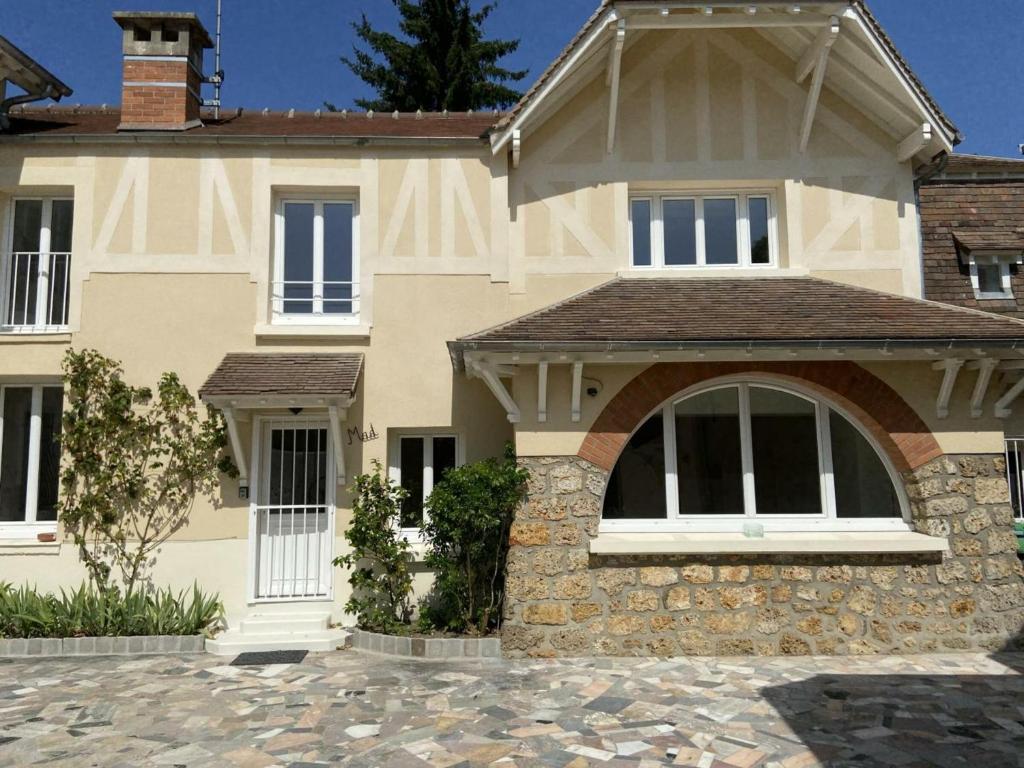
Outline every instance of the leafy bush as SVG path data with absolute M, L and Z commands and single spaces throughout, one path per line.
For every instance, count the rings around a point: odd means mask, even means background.
M 115 587 L 100 591 L 90 584 L 83 584 L 69 593 L 61 590 L 60 595 L 42 593 L 26 585 L 17 589 L 6 583 L 0 583 L 0 637 L 21 638 L 49 638 L 91 636 L 188 635 L 211 632 L 223 619 L 223 606 L 218 596 L 205 594 L 195 584 L 189 597 L 185 590 L 175 595 L 170 589 L 124 593 Z
M 426 564 L 435 571 L 434 593 L 423 609 L 424 619 L 438 629 L 460 632 L 473 631 L 481 634 L 499 623 L 504 597 L 504 577 L 510 529 L 515 510 L 523 495 L 528 473 L 517 465 L 513 447 L 508 443 L 503 460 L 490 458 L 450 470 L 436 486 L 427 501 L 428 513 L 423 532 L 428 548 Z
M 59 516 L 65 530 L 71 535 L 94 586 L 102 592 L 117 589 L 110 576 L 118 576 L 127 594 L 133 594 L 137 580 L 145 580 L 154 553 L 172 534 L 186 525 L 197 494 L 215 498 L 222 472 L 237 477 L 237 469 L 223 450 L 227 443 L 224 417 L 208 407 L 205 419 L 200 417 L 195 399 L 173 372 L 161 376 L 155 399 L 150 389 L 125 384 L 121 365 L 93 350 L 67 351 L 63 363 L 66 402 L 61 435 L 62 465 Z
M 350 553 L 336 558 L 333 564 L 353 568 L 348 582 L 353 588 L 352 596 L 346 605 L 346 611 L 356 614 L 359 627 L 367 630 L 390 632 L 401 631 L 410 623 L 412 612 L 412 586 L 410 544 L 399 535 L 401 504 L 408 493 L 386 477 L 379 461 L 373 460 L 373 474 L 363 474 L 356 477 L 352 521 L 344 535 L 352 549 Z

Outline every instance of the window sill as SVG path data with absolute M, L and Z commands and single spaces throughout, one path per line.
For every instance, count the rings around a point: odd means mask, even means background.
M 41 542 L 37 540 L 24 538 L 20 539 L 0 538 L 0 556 L 25 554 L 30 555 L 58 555 L 60 551 L 62 542 L 58 540 L 51 542 Z
M 749 538 L 740 533 L 601 533 L 590 543 L 590 553 L 596 555 L 638 555 L 784 553 L 788 554 L 863 553 L 940 553 L 949 551 L 947 539 L 907 531 L 881 532 L 767 532 L 763 538 Z
M 50 330 L 22 330 L 0 329 L 0 344 L 7 343 L 70 343 L 73 335 L 67 330 L 56 331 Z
M 322 338 L 326 337 L 341 338 L 368 339 L 370 335 L 370 326 L 365 324 L 340 325 L 320 325 L 274 324 L 260 323 L 255 326 L 255 336 L 259 339 L 285 339 Z

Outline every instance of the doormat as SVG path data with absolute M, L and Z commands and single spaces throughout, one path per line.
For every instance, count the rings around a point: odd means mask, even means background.
M 301 663 L 309 652 L 305 650 L 281 650 L 279 651 L 251 652 L 241 653 L 231 662 L 231 666 L 249 666 L 275 664 L 294 664 Z

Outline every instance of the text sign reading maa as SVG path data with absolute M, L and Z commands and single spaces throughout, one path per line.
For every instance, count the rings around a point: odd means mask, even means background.
M 352 445 L 356 439 L 363 443 L 378 439 L 379 435 L 375 430 L 371 422 L 369 431 L 363 431 L 358 427 L 351 427 L 346 430 L 347 438 L 347 445 Z

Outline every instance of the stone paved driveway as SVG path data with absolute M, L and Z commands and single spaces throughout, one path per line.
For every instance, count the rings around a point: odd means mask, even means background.
M 397 660 L 349 651 L 309 656 L 303 664 L 244 668 L 227 666 L 225 659 L 209 656 L 0 661 L 0 765 L 121 766 L 301 766 L 325 764 L 359 766 L 466 766 L 490 764 L 536 766 L 649 766 L 670 764 L 722 768 L 829 765 L 964 766 L 999 768 L 1024 764 L 1024 657 L 940 656 L 906 658 L 605 660 L 445 663 Z

